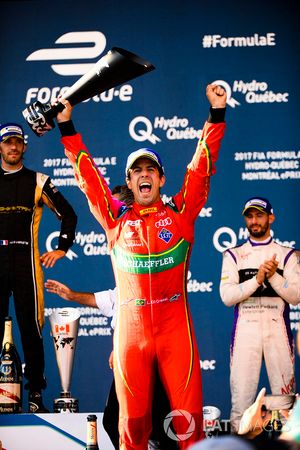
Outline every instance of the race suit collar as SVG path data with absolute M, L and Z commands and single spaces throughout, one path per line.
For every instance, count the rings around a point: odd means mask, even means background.
M 254 247 L 254 246 L 267 245 L 271 243 L 273 239 L 272 236 L 263 241 L 259 241 L 251 240 L 250 237 L 248 239 L 251 245 Z
M 159 200 L 159 201 L 148 206 L 142 205 L 139 204 L 134 202 L 133 204 L 133 208 L 135 212 L 142 216 L 154 213 L 156 213 L 163 207 L 163 203 L 162 200 Z
M 9 174 L 13 174 L 18 172 L 22 170 L 24 166 L 23 165 L 17 169 L 13 170 L 8 170 L 3 168 L 1 164 L 1 169 L 5 175 Z

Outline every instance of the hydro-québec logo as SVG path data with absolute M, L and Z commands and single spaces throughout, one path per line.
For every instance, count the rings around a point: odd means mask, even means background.
M 287 103 L 289 99 L 289 92 L 275 92 L 270 88 L 268 83 L 265 81 L 250 80 L 252 81 L 237 80 L 233 81 L 232 86 L 227 82 L 223 80 L 215 80 L 212 84 L 217 84 L 221 86 L 225 89 L 227 96 L 227 103 L 230 107 L 234 108 L 241 105 L 240 100 L 242 95 L 244 101 L 248 104 L 271 103 Z
M 75 76 L 80 77 L 89 71 L 95 64 L 106 48 L 106 37 L 101 31 L 75 31 L 63 34 L 55 41 L 53 47 L 40 49 L 34 51 L 27 56 L 26 61 L 33 63 L 50 62 L 51 69 L 57 74 L 61 76 Z M 29 104 L 37 100 L 43 103 L 53 102 L 58 96 L 63 94 L 70 86 L 55 86 L 53 89 L 46 86 L 40 87 L 31 87 L 27 90 L 25 103 Z M 121 102 L 131 101 L 133 92 L 133 87 L 129 84 L 123 84 L 119 89 L 114 88 L 93 97 L 93 102 L 110 102 L 118 98 Z M 76 81 L 74 80 L 71 85 Z
M 133 118 L 129 124 L 129 134 L 134 141 L 141 142 L 148 141 L 154 145 L 159 142 L 161 142 L 161 138 L 164 137 L 169 140 L 183 140 L 198 139 L 201 137 L 202 129 L 196 129 L 190 125 L 188 118 L 175 116 L 171 117 L 157 116 L 152 120 L 144 116 L 137 116 Z

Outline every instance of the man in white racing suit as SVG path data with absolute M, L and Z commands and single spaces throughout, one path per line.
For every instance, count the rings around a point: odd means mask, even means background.
M 270 228 L 275 218 L 271 204 L 268 200 L 260 197 L 255 197 L 247 200 L 242 213 L 250 235 L 248 240 L 242 245 L 224 251 L 220 289 L 221 298 L 226 306 L 234 306 L 234 321 L 232 333 L 230 350 L 231 356 L 230 378 L 231 396 L 231 431 L 234 433 L 238 431 L 240 421 L 244 411 L 254 402 L 259 381 L 262 361 L 264 359 L 272 394 L 293 394 L 295 390 L 294 361 L 294 347 L 289 318 L 289 304 L 297 305 L 300 301 L 300 272 L 299 259 L 295 250 L 276 243 L 272 238 Z

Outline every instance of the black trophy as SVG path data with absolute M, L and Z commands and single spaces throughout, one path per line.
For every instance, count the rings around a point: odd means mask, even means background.
M 41 136 L 51 129 L 55 127 L 54 118 L 64 109 L 64 105 L 60 101 L 64 99 L 69 101 L 72 106 L 119 85 L 155 69 L 152 64 L 133 53 L 118 47 L 114 47 L 104 56 L 84 75 L 73 84 L 62 96 L 60 100 L 57 104 L 53 105 L 49 103 L 44 104 L 37 101 L 28 106 L 22 113 L 26 121 L 37 136 Z

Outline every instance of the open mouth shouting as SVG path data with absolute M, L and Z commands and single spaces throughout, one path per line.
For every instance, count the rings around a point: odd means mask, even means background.
M 143 182 L 139 185 L 139 189 L 140 193 L 145 194 L 147 194 L 151 192 L 151 184 L 148 182 Z

